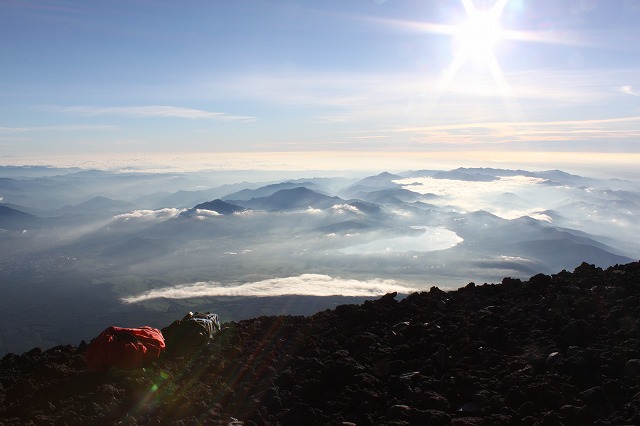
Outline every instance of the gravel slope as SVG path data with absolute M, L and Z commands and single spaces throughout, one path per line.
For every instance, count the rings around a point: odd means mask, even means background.
M 525 282 L 506 278 L 498 285 L 470 285 L 448 293 L 435 288 L 399 300 L 392 294 L 358 305 L 342 305 L 309 317 L 291 316 L 264 317 L 223 324 L 223 329 L 210 343 L 190 356 L 165 356 L 142 369 L 125 372 L 90 373 L 83 362 L 87 344 L 60 346 L 44 351 L 37 348 L 21 355 L 7 354 L 0 362 L 0 424 L 42 424 L 309 425 L 477 425 L 640 424 L 640 262 L 602 269 L 584 263 L 572 273 L 564 271 L 552 276 L 537 275 Z

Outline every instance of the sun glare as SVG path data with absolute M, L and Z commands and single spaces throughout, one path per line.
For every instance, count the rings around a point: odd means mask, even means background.
M 467 21 L 458 28 L 457 34 L 454 40 L 454 54 L 463 61 L 471 61 L 476 63 L 487 64 L 494 60 L 494 49 L 496 45 L 502 38 L 502 29 L 500 24 L 499 15 L 496 10 L 486 11 L 478 11 L 474 9 L 469 9 L 468 14 Z
M 488 9 L 476 8 L 472 0 L 461 0 L 466 14 L 464 21 L 456 26 L 452 26 L 452 52 L 453 60 L 445 71 L 438 85 L 439 93 L 445 92 L 458 73 L 464 68 L 472 76 L 476 74 L 481 77 L 485 71 L 489 72 L 495 84 L 495 90 L 505 102 L 511 114 L 518 116 L 517 106 L 511 102 L 509 87 L 504 76 L 495 52 L 497 44 L 506 38 L 506 33 L 502 28 L 501 23 L 502 13 L 509 0 L 498 0 Z M 481 78 L 478 84 L 485 84 Z

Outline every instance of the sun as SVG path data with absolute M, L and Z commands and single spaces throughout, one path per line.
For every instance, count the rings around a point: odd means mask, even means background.
M 500 42 L 503 37 L 503 33 L 500 22 L 500 10 L 495 8 L 487 11 L 481 10 L 476 10 L 469 1 L 464 1 L 465 7 L 467 11 L 467 20 L 457 28 L 453 42 L 454 48 L 454 55 L 462 62 L 470 61 L 476 64 L 489 64 L 495 60 L 494 48 Z
M 461 24 L 451 27 L 453 60 L 446 70 L 438 86 L 440 91 L 446 90 L 458 72 L 466 65 L 472 73 L 481 73 L 482 68 L 488 70 L 497 86 L 497 91 L 507 98 L 509 90 L 508 86 L 495 53 L 496 47 L 502 40 L 507 38 L 501 26 L 501 16 L 508 0 L 497 0 L 490 9 L 477 9 L 474 5 L 472 0 L 461 0 L 466 13 L 466 18 Z

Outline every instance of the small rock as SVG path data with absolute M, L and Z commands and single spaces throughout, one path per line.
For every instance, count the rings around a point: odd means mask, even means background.
M 562 359 L 562 355 L 558 352 L 552 352 L 547 356 L 546 361 L 546 365 L 547 369 L 553 369 Z
M 435 410 L 420 410 L 411 408 L 410 412 L 410 416 L 411 424 L 421 425 L 440 426 L 447 426 L 451 424 L 451 417 L 446 413 L 441 411 Z
M 440 344 L 437 352 L 435 355 L 435 360 L 438 366 L 441 370 L 446 371 L 450 367 L 451 359 L 448 348 L 445 344 Z
M 534 403 L 531 401 L 526 401 L 517 409 L 518 413 L 522 416 L 527 416 L 531 415 L 536 412 L 536 407 Z
M 468 402 L 459 407 L 457 411 L 460 412 L 466 413 L 470 413 L 478 411 L 481 407 L 479 403 L 473 402 Z
M 568 323 L 561 331 L 561 335 L 564 342 L 567 346 L 578 345 L 591 341 L 595 334 L 595 330 L 584 320 L 578 320 Z
M 550 276 L 540 273 L 536 275 L 535 275 L 528 280 L 531 285 L 542 286 L 550 284 L 552 281 Z
M 546 426 L 559 426 L 563 425 L 559 415 L 552 411 L 550 411 L 545 413 L 542 419 L 541 425 Z
M 448 299 L 441 299 L 437 301 L 436 305 L 437 309 L 441 312 L 443 312 L 447 309 L 447 305 Z
M 569 346 L 566 351 L 566 356 L 569 357 L 577 356 L 582 354 L 582 349 L 578 346 Z
M 584 402 L 591 406 L 600 406 L 606 404 L 607 396 L 605 391 L 601 386 L 597 386 L 585 390 L 585 391 L 580 392 L 580 396 Z
M 473 402 L 477 403 L 480 407 L 484 407 L 490 404 L 490 400 L 491 401 L 489 392 L 483 391 L 481 391 L 473 395 L 472 400 Z
M 417 397 L 413 400 L 413 404 L 417 408 L 421 409 L 432 410 L 445 411 L 445 412 L 449 411 L 450 406 L 448 400 L 442 395 L 432 391 L 423 391 L 419 393 L 416 393 L 415 397 Z
M 639 377 L 640 375 L 640 359 L 630 359 L 625 365 L 624 371 L 625 375 L 635 378 Z
M 391 420 L 394 420 L 408 415 L 411 409 L 408 405 L 403 405 L 399 404 L 397 405 L 393 405 L 389 407 L 386 413 L 386 417 Z

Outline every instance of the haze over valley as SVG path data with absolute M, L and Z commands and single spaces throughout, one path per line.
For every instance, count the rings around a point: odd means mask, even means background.
M 364 173 L 289 172 L 274 179 L 274 173 L 255 171 L 158 173 L 30 167 L 0 167 L 0 352 L 15 352 L 62 343 L 61 338 L 88 339 L 110 323 L 148 323 L 162 327 L 188 310 L 209 309 L 217 311 L 225 321 L 276 313 L 311 313 L 350 300 L 359 300 L 395 291 L 405 294 L 437 286 L 443 289 L 461 287 L 470 282 L 499 282 L 504 276 L 524 279 L 539 273 L 550 274 L 588 262 L 603 267 L 640 259 L 640 247 L 634 235 L 640 213 L 640 194 L 637 181 L 580 176 L 557 170 L 537 171 L 480 168 Z

